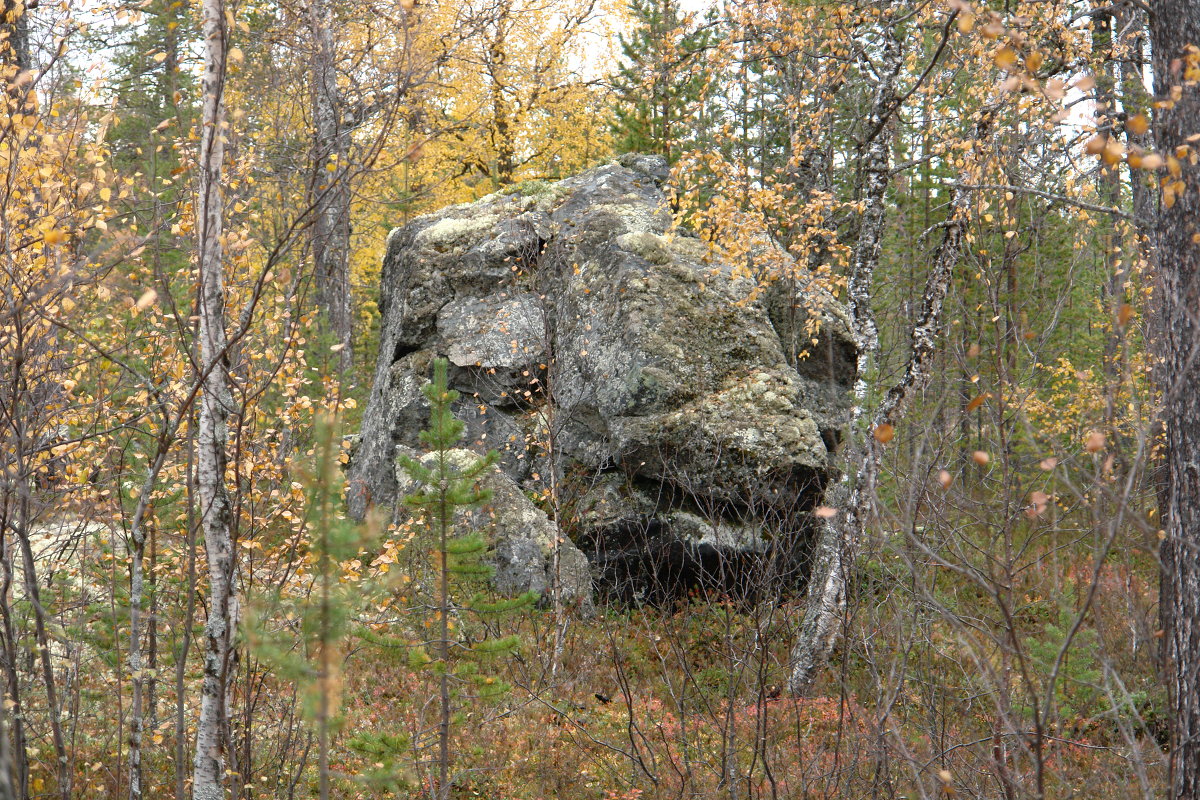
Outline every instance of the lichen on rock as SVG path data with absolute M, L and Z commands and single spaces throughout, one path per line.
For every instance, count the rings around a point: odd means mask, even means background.
M 653 581 L 655 552 L 720 561 L 721 553 L 785 555 L 788 564 L 804 563 L 813 509 L 834 471 L 831 455 L 846 408 L 846 362 L 854 356 L 840 305 L 809 281 L 759 290 L 687 230 L 674 224 L 663 188 L 668 172 L 665 162 L 653 156 L 624 156 L 621 160 L 558 182 L 494 195 L 420 218 L 390 235 L 380 286 L 381 338 L 375 381 L 364 416 L 361 441 L 349 467 L 351 513 L 361 516 L 370 504 L 395 503 L 398 489 L 393 466 L 397 446 L 413 446 L 426 408 L 418 390 L 434 354 L 451 358 L 451 386 L 464 394 L 455 412 L 469 425 L 468 448 L 503 450 L 500 468 L 517 490 L 540 492 L 555 475 L 562 529 L 551 534 L 549 517 L 534 523 L 520 514 L 497 514 L 493 522 L 495 540 L 525 543 L 496 548 L 530 564 L 510 572 L 539 592 L 533 540 L 514 531 L 522 526 L 577 542 L 593 562 L 602 590 L 606 574 Z M 697 535 L 702 520 L 714 534 Z

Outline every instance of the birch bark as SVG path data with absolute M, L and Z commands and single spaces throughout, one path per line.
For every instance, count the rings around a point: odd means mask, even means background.
M 791 654 L 788 687 L 791 694 L 804 694 L 811 686 L 836 644 L 847 603 L 849 572 L 856 558 L 875 496 L 881 451 L 872 432 L 882 424 L 895 425 L 908 398 L 927 381 L 943 318 L 944 303 L 954 268 L 961 254 L 975 190 L 966 187 L 979 182 L 978 161 L 968 162 L 955 192 L 942 241 L 926 280 L 921 311 L 910 332 L 910 355 L 901 377 L 886 393 L 872 413 L 868 408 L 868 379 L 872 373 L 878 349 L 878 335 L 870 305 L 873 274 L 879 259 L 890 145 L 885 123 L 896 102 L 895 76 L 903 64 L 898 41 L 892 46 L 893 30 L 885 54 L 893 79 L 879 82 L 867 124 L 879 132 L 868 153 L 867 211 L 855 251 L 850 282 L 850 317 L 858 351 L 847 466 L 841 481 L 829 489 L 825 502 L 840 513 L 822 521 L 814 556 L 804 617 Z M 977 149 L 989 138 L 1001 99 L 992 99 L 978 115 L 973 134 Z
M 228 375 L 223 268 L 223 205 L 220 182 L 224 158 L 226 127 L 224 97 L 227 52 L 228 20 L 224 0 L 203 0 L 201 8 L 204 43 L 204 67 L 202 82 L 201 135 L 195 217 L 198 234 L 199 274 L 199 337 L 203 388 L 197 434 L 197 484 L 209 579 L 209 611 L 205 631 L 202 693 L 193 766 L 193 797 L 197 800 L 223 800 L 224 757 L 221 737 L 235 655 L 232 644 L 237 619 L 231 505 L 225 481 L 228 420 L 233 408 Z
M 902 46 L 894 26 L 887 26 L 878 80 L 865 128 L 874 135 L 866 145 L 862 221 L 854 251 L 848 286 L 850 326 L 858 352 L 850 424 L 851 433 L 848 464 L 858 465 L 852 476 L 848 468 L 839 482 L 829 490 L 828 503 L 840 511 L 834 518 L 823 520 L 815 549 L 804 618 L 790 658 L 788 690 L 797 695 L 807 690 L 837 641 L 839 623 L 846 605 L 846 582 L 861 536 L 862 522 L 875 481 L 876 457 L 872 438 L 857 434 L 867 417 L 868 379 L 873 370 L 879 346 L 878 332 L 871 305 L 874 272 L 879 260 L 883 230 L 886 192 L 889 182 L 890 156 L 894 127 L 886 124 L 897 102 L 897 79 L 903 64 Z
M 129 761 L 130 775 L 129 800 L 139 800 L 142 796 L 142 751 L 145 716 L 146 677 L 143 665 L 141 642 L 141 610 L 144 594 L 144 558 L 146 538 L 145 524 L 151 497 L 168 452 L 170 433 L 166 432 L 160 437 L 154 462 L 141 487 L 137 505 L 130 524 L 130 621 L 129 648 L 127 660 L 131 678 L 132 692 L 130 715 Z

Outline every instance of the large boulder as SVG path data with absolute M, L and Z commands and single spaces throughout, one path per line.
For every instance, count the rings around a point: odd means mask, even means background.
M 634 155 L 553 184 L 526 185 L 417 219 L 390 235 L 382 273 L 380 354 L 359 444 L 349 467 L 351 512 L 361 517 L 372 504 L 394 504 L 398 489 L 394 464 L 397 446 L 413 446 L 429 412 L 420 390 L 437 355 L 450 359 L 450 385 L 463 393 L 455 412 L 468 426 L 468 448 L 501 451 L 500 468 L 516 485 L 537 493 L 553 480 L 564 534 L 590 556 L 601 589 L 621 597 L 662 595 L 641 587 L 664 571 L 679 577 L 667 593 L 710 588 L 712 564 L 738 563 L 739 581 L 769 561 L 794 585 L 815 529 L 811 514 L 833 472 L 831 457 L 844 417 L 855 355 L 843 308 L 804 280 L 758 288 L 686 229 L 675 226 L 662 184 L 668 172 L 661 158 Z M 679 567 L 663 570 L 662 557 Z

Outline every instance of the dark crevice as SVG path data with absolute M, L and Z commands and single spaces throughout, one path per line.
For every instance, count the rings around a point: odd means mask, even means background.
M 731 600 L 749 605 L 788 596 L 802 589 L 808 570 L 807 552 L 784 543 L 772 543 L 762 552 L 747 551 L 677 538 L 658 524 L 625 523 L 604 535 L 605 548 L 591 553 L 596 590 L 600 598 L 616 605 L 636 607 L 646 605 L 671 607 L 688 600 Z M 624 547 L 611 546 L 618 539 L 625 539 Z
M 419 350 L 419 346 L 407 345 L 402 342 L 397 342 L 393 352 L 392 363 L 395 364 L 405 357 Z
M 802 591 L 807 578 L 815 529 L 810 514 L 798 510 L 782 515 L 774 503 L 764 502 L 762 508 L 727 501 L 712 503 L 667 482 L 636 475 L 626 478 L 630 488 L 654 503 L 654 512 L 630 516 L 582 532 L 577 541 L 591 560 L 598 599 L 620 606 L 650 606 L 672 607 L 689 600 L 728 600 L 747 604 L 794 595 Z M 678 530 L 667 517 L 678 510 L 708 521 L 713 525 L 761 526 L 765 544 L 760 551 L 696 540 L 690 531 Z
M 828 453 L 833 454 L 837 452 L 840 447 L 842 440 L 842 432 L 840 428 L 825 427 L 827 428 L 821 428 L 819 432 Z

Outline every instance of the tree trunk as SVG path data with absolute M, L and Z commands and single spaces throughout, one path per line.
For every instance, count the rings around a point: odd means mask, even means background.
M 51 659 L 49 638 L 47 631 L 47 613 L 41 599 L 34 556 L 30 539 L 32 520 L 30 505 L 31 486 L 22 489 L 16 505 L 17 513 L 13 529 L 22 560 L 24 588 L 33 613 L 38 662 L 41 669 L 46 698 L 46 712 L 55 754 L 55 769 L 59 783 L 59 793 L 63 800 L 71 800 L 71 775 L 61 723 L 61 711 L 58 700 L 56 678 Z M 19 428 L 15 440 L 15 462 L 21 466 L 23 474 L 32 474 L 29 464 L 33 459 L 26 456 L 25 443 L 30 441 L 29 432 Z M 21 375 L 21 360 L 18 358 L 15 373 Z
M 885 136 L 882 111 L 889 114 L 896 94 L 894 79 L 902 65 L 902 55 L 893 30 L 884 53 L 887 77 L 878 84 L 868 125 L 879 133 L 867 156 L 867 208 L 856 246 L 850 284 L 850 318 L 859 351 L 851 419 L 850 444 L 845 477 L 828 490 L 825 504 L 839 511 L 834 517 L 822 520 L 814 551 L 804 618 L 790 658 L 788 688 L 794 696 L 807 692 L 836 643 L 847 602 L 849 573 L 857 556 L 867 514 L 872 506 L 881 448 L 872 431 L 877 427 L 896 423 L 909 397 L 928 380 L 953 272 L 961 254 L 974 195 L 969 187 L 978 181 L 977 163 L 968 162 L 952 201 L 945 234 L 926 280 L 921 312 L 910 333 L 910 355 L 901 377 L 886 393 L 868 421 L 866 381 L 874 367 L 878 339 L 870 306 L 871 280 L 879 256 L 883 225 L 883 203 L 887 183 L 890 136 Z M 1001 99 L 993 99 L 977 115 L 972 138 L 980 144 L 989 136 Z
M 0 6 L 0 35 L 4 35 L 0 42 L 0 64 L 15 66 L 18 72 L 31 69 L 32 63 L 29 45 L 28 3 L 20 4 L 19 11 L 17 0 L 4 0 Z
M 497 189 L 512 184 L 516 168 L 516 155 L 513 137 L 513 122 L 510 105 L 505 93 L 507 87 L 505 69 L 507 57 L 506 40 L 511 3 L 505 2 L 497 7 L 495 34 L 488 46 L 486 62 L 491 84 L 491 110 L 492 114 L 490 136 L 495 159 L 492 169 L 493 183 Z
M 141 642 L 141 609 L 144 582 L 143 578 L 144 532 L 136 515 L 130 531 L 130 642 L 127 660 L 132 686 L 129 741 L 129 800 L 139 800 L 142 796 L 142 745 L 144 729 L 144 683 L 142 669 Z M 139 508 L 145 501 L 144 495 L 139 501 Z
M 1119 362 L 1122 335 L 1119 315 L 1124 299 L 1126 257 L 1122 252 L 1119 221 L 1114 215 L 1107 215 L 1101 223 L 1099 245 L 1107 281 L 1104 289 L 1111 325 L 1106 337 L 1102 367 L 1105 375 L 1105 433 L 1113 441 L 1115 434 L 1114 420 L 1121 369 Z M 1120 80 L 1117 50 L 1114 45 L 1114 28 L 1120 21 L 1110 8 L 1099 7 L 1092 11 L 1092 48 L 1096 62 L 1102 66 L 1097 72 L 1097 112 L 1099 129 L 1115 139 L 1118 131 L 1117 88 Z M 1110 165 L 1102 162 L 1099 169 L 1097 191 L 1101 204 L 1117 209 L 1121 204 L 1120 162 Z M 1099 503 L 1095 507 L 1099 513 L 1102 507 Z
M 1121 77 L 1120 94 L 1122 109 L 1127 115 L 1142 113 L 1148 116 L 1151 112 L 1151 100 L 1144 83 L 1147 37 L 1147 19 L 1143 10 L 1130 5 L 1120 7 L 1117 16 L 1116 28 L 1119 37 L 1116 43 L 1121 60 L 1120 73 Z M 1143 240 L 1152 240 L 1152 219 L 1156 213 L 1154 191 L 1149 185 L 1148 176 L 1135 174 L 1130 179 L 1130 189 L 1133 214 L 1140 224 L 1145 225 Z M 1128 147 L 1137 147 L 1147 151 L 1153 148 L 1153 131 L 1138 133 L 1126 125 L 1125 132 Z M 1142 241 L 1142 250 L 1145 254 L 1148 249 Z
M 868 390 L 867 381 L 873 369 L 879 345 L 878 332 L 871 306 L 873 277 L 879 259 L 884 224 L 885 196 L 889 181 L 891 139 L 895 128 L 887 123 L 897 101 L 896 81 L 903 64 L 902 45 L 893 26 L 888 26 L 879 76 L 866 126 L 871 139 L 865 143 L 865 186 L 861 227 L 854 252 L 848 288 L 851 329 L 858 352 L 850 426 L 849 464 L 857 466 L 852 484 L 850 468 L 830 493 L 829 501 L 839 510 L 837 516 L 822 523 L 813 558 L 804 618 L 790 658 L 788 688 L 794 694 L 806 692 L 837 641 L 839 623 L 845 608 L 848 572 L 856 555 L 868 499 L 874 483 L 875 444 L 869 435 L 858 430 L 867 417 Z
M 1200 87 L 1195 80 L 1200 64 L 1200 0 L 1160 0 L 1151 6 L 1151 35 L 1156 97 L 1166 101 L 1156 114 L 1155 129 L 1158 150 L 1169 162 L 1161 177 L 1167 182 L 1155 232 L 1157 265 L 1161 291 L 1162 334 L 1157 349 L 1163 360 L 1162 382 L 1168 495 L 1165 535 L 1160 550 L 1162 565 L 1161 590 L 1173 718 L 1170 766 L 1173 799 L 1192 800 L 1200 799 L 1200 558 L 1196 558 L 1200 542 L 1200 328 L 1196 317 L 1200 304 L 1200 243 L 1194 240 L 1200 215 L 1200 167 L 1188 161 L 1197 149 L 1186 140 L 1200 131 Z M 1189 151 L 1175 159 L 1179 148 Z
M 195 214 L 198 237 L 199 271 L 199 337 L 203 388 L 197 434 L 197 481 L 209 579 L 209 611 L 205 631 L 203 681 L 194 760 L 192 795 L 197 800 L 223 800 L 224 758 L 222 736 L 227 703 L 227 691 L 234 665 L 233 639 L 237 620 L 231 504 L 225 481 L 228 420 L 233 408 L 228 372 L 223 279 L 223 204 L 220 188 L 226 129 L 224 98 L 227 50 L 226 8 L 223 0 L 202 0 L 202 28 L 205 41 L 205 59 L 202 81 L 201 141 L 198 163 L 199 178 Z
M 13 734 L 10 748 L 6 730 L 0 742 L 12 759 L 14 783 L 13 793 L 20 800 L 28 798 L 28 762 L 21 689 L 17 663 L 17 644 L 11 611 L 11 593 L 13 581 L 13 550 L 12 539 L 6 534 L 9 529 L 8 518 L 13 503 L 11 495 L 6 491 L 0 501 L 0 625 L 2 644 L 0 651 L 6 683 L 6 703 L 0 703 L 0 707 L 9 704 L 13 720 Z
M 0 704 L 0 800 L 19 800 L 12 781 L 13 761 L 8 741 L 6 718 L 6 714 L 2 704 Z
M 189 411 L 188 420 L 185 467 L 186 479 L 185 483 L 187 503 L 185 551 L 187 555 L 186 599 L 181 626 L 181 644 L 175 655 L 175 800 L 185 800 L 186 795 L 185 692 L 185 675 L 191 645 L 193 622 L 195 612 L 197 588 L 195 551 L 197 527 L 195 516 L 196 503 L 199 494 L 195 476 L 196 418 L 194 411 Z
M 349 131 L 344 128 L 341 93 L 337 84 L 336 55 L 331 28 L 331 11 L 326 0 L 311 0 L 308 10 L 313 47 L 312 70 L 314 121 L 315 132 L 312 186 L 312 208 L 314 215 L 312 238 L 317 300 L 329 331 L 340 347 L 338 354 L 339 367 L 344 373 L 351 369 L 353 361 L 349 263 L 350 208 L 351 196 L 349 182 Z
M 56 760 L 55 768 L 59 782 L 59 793 L 64 800 L 71 800 L 71 785 L 66 748 L 61 725 L 61 712 L 57 695 L 57 686 L 49 649 L 49 640 L 46 628 L 46 613 L 41 601 L 36 578 L 36 568 L 28 535 L 28 528 L 23 525 L 17 529 L 22 554 L 26 592 L 34 611 L 35 633 L 39 653 L 38 657 L 46 693 L 47 713 Z
M 146 676 L 142 658 L 141 637 L 141 608 L 145 594 L 144 561 L 146 538 L 145 522 L 150 511 L 150 500 L 160 472 L 165 462 L 170 442 L 169 434 L 164 433 L 159 439 L 155 460 L 141 487 L 136 508 L 130 524 L 129 540 L 130 552 L 130 641 L 127 661 L 131 679 L 132 691 L 130 716 L 129 761 L 130 775 L 129 800 L 139 800 L 142 796 L 142 748 L 145 723 Z

